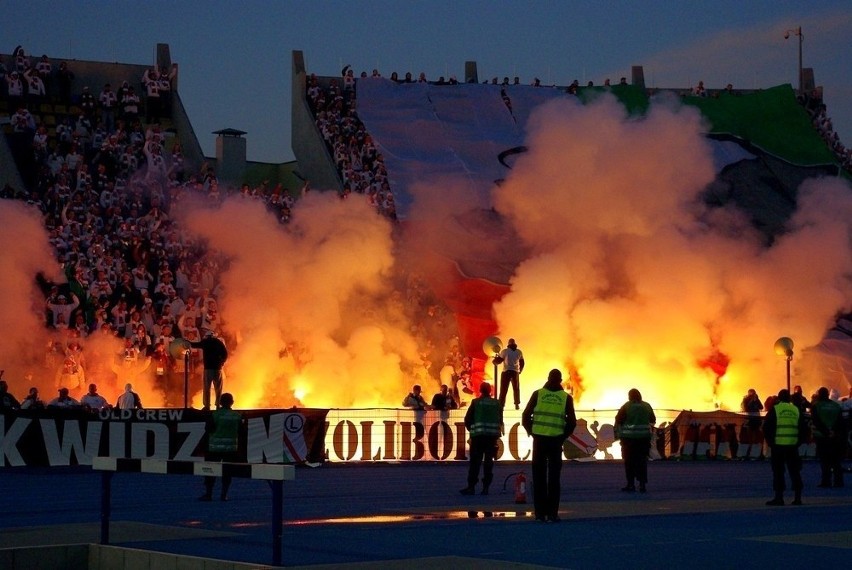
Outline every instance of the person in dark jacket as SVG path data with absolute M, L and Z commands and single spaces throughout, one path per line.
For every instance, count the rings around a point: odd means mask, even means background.
M 4 409 L 15 410 L 20 408 L 20 403 L 8 390 L 7 384 L 5 380 L 0 380 L 0 409 Z
M 207 330 L 204 337 L 201 341 L 189 343 L 192 348 L 200 348 L 203 353 L 203 410 L 210 410 L 210 392 L 212 387 L 215 392 L 215 399 L 214 404 L 217 410 L 220 406 L 220 400 L 222 393 L 224 378 L 223 367 L 228 357 L 228 351 L 223 341 L 211 330 Z
M 223 393 L 219 400 L 220 407 L 212 413 L 207 425 L 208 439 L 206 461 L 235 462 L 239 460 L 239 435 L 243 420 L 241 414 L 233 410 L 234 398 L 230 393 Z M 212 476 L 206 476 L 204 481 L 205 487 L 205 493 L 199 498 L 203 501 L 211 501 L 216 478 Z M 223 475 L 220 497 L 221 501 L 227 501 L 232 478 L 228 475 Z
M 557 368 L 549 372 L 547 381 L 543 387 L 533 393 L 522 414 L 522 424 L 528 435 L 533 436 L 532 465 L 534 508 L 536 520 L 543 522 L 560 522 L 558 514 L 561 492 L 560 480 L 563 455 L 563 445 L 566 438 L 572 434 L 577 423 L 572 398 L 562 387 L 562 374 Z
M 634 388 L 628 392 L 628 400 L 617 412 L 614 425 L 617 438 L 621 439 L 622 457 L 624 462 L 627 484 L 621 491 L 632 492 L 636 491 L 635 482 L 638 478 L 640 492 L 646 492 L 647 476 L 647 465 L 656 417 L 651 406 L 643 400 L 640 391 Z
M 817 393 L 817 399 L 812 406 L 812 420 L 816 444 L 821 470 L 821 480 L 818 486 L 823 488 L 838 487 L 844 487 L 842 461 L 847 445 L 847 437 L 846 428 L 840 404 L 830 399 L 827 387 L 821 387 Z
M 503 429 L 502 407 L 499 401 L 491 396 L 491 385 L 484 382 L 480 386 L 480 397 L 473 400 L 465 415 L 464 423 L 470 435 L 470 463 L 467 482 L 467 486 L 459 491 L 464 495 L 474 495 L 481 465 L 483 468 L 482 488 L 481 495 L 487 495 L 493 478 L 493 464 L 497 449 L 497 443 Z

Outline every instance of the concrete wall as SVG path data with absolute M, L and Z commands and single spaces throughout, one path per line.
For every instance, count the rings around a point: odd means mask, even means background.
M 16 164 L 6 136 L 0 132 L 0 189 L 8 185 L 19 191 L 25 190 L 25 185 Z
M 141 64 L 115 63 L 58 58 L 50 58 L 55 71 L 64 60 L 76 77 L 72 87 L 72 100 L 77 100 L 86 85 L 97 98 L 105 83 L 110 83 L 114 92 L 125 81 L 132 85 L 143 101 L 144 109 L 144 90 L 141 84 L 142 74 L 154 65 L 154 57 L 157 57 L 157 67 L 170 67 L 172 63 L 168 44 L 158 44 L 152 55 L 151 64 L 145 65 Z M 205 158 L 200 144 L 181 100 L 176 80 L 175 85 L 176 89 L 172 97 L 172 127 L 177 133 L 188 168 L 192 171 L 203 163 Z M 0 185 L 8 183 L 17 188 L 24 188 L 16 167 L 9 169 L 9 164 L 14 164 L 5 142 L 0 144 Z M 7 62 L 11 61 L 11 54 L 0 54 L 0 58 Z M 41 56 L 31 56 L 34 63 Z
M 334 162 L 316 125 L 306 98 L 306 82 L 307 78 L 302 51 L 292 51 L 292 107 L 291 111 L 292 137 L 292 148 L 299 165 L 299 171 L 303 177 L 310 181 L 311 189 L 342 191 L 342 182 L 335 166 Z

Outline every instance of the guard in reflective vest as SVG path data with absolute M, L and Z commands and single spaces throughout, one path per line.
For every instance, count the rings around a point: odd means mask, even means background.
M 464 495 L 474 495 L 481 465 L 483 469 L 482 488 L 481 495 L 487 495 L 493 478 L 493 464 L 497 448 L 497 442 L 503 431 L 503 416 L 501 403 L 491 396 L 491 385 L 483 382 L 480 386 L 480 397 L 473 400 L 466 413 L 464 423 L 470 434 L 470 462 L 467 482 L 467 486 L 459 491 Z
M 651 406 L 643 400 L 640 391 L 634 388 L 628 392 L 628 401 L 619 410 L 616 415 L 614 425 L 617 438 L 621 439 L 622 457 L 624 462 L 627 484 L 621 491 L 632 492 L 636 491 L 635 482 L 638 478 L 640 492 L 646 492 L 647 474 L 647 465 L 656 417 Z
M 785 468 L 789 473 L 794 493 L 793 505 L 802 505 L 801 497 L 803 485 L 801 474 L 802 461 L 799 455 L 798 448 L 806 429 L 805 420 L 799 409 L 791 401 L 791 395 L 787 389 L 781 389 L 778 395 L 779 400 L 766 416 L 763 429 L 771 454 L 770 458 L 773 475 L 773 483 L 774 497 L 765 504 L 772 506 L 784 506 L 783 494 L 786 488 L 785 479 Z
M 212 412 L 208 425 L 208 452 L 205 458 L 209 461 L 215 461 L 234 462 L 238 461 L 239 435 L 242 423 L 242 415 L 232 409 L 234 398 L 230 393 L 223 393 L 219 400 L 220 408 Z M 203 501 L 211 501 L 216 477 L 205 477 L 205 492 L 199 499 Z M 231 482 L 231 476 L 223 474 L 221 493 L 220 497 L 222 501 L 228 501 L 228 492 Z
M 533 436 L 532 472 L 535 519 L 542 522 L 556 522 L 560 520 L 558 514 L 561 491 L 561 474 L 564 440 L 574 432 L 577 423 L 572 398 L 562 387 L 562 373 L 557 369 L 552 369 L 544 387 L 533 393 L 522 414 L 522 424 L 528 435 Z

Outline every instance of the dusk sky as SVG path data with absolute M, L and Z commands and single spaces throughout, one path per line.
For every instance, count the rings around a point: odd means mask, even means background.
M 647 86 L 684 88 L 703 80 L 708 88 L 721 88 L 730 82 L 736 87 L 755 88 L 798 83 L 798 37 L 784 38 L 784 31 L 802 26 L 804 66 L 814 68 L 817 84 L 823 86 L 828 111 L 845 145 L 852 144 L 852 4 L 848 0 L 796 1 L 765 1 L 717 0 L 711 3 L 660 2 L 468 1 L 259 1 L 80 1 L 4 0 L 5 24 L 0 31 L 0 51 L 8 54 L 20 43 L 30 55 L 143 64 L 152 63 L 157 43 L 169 43 L 173 60 L 181 65 L 180 94 L 206 155 L 214 155 L 215 136 L 210 132 L 228 127 L 246 131 L 249 160 L 280 163 L 294 159 L 290 142 L 291 50 L 303 50 L 308 71 L 323 75 L 337 75 L 344 64 L 351 64 L 357 73 L 378 68 L 383 75 L 425 72 L 430 80 L 442 75 L 463 77 L 464 61 L 477 61 L 480 79 L 518 75 L 525 85 L 537 76 L 546 84 L 566 85 L 576 78 L 583 83 L 630 75 L 631 65 L 644 65 Z

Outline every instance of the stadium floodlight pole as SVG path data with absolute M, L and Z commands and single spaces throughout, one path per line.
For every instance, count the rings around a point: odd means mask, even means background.
M 791 363 L 793 356 L 793 350 L 794 344 L 792 339 L 788 337 L 781 337 L 775 342 L 774 349 L 775 353 L 780 356 L 784 356 L 786 360 L 786 385 L 788 392 L 791 390 Z
M 803 84 L 803 70 L 802 55 L 803 35 L 801 26 L 794 29 L 787 29 L 784 36 L 785 40 L 789 38 L 791 35 L 798 36 L 799 40 L 798 53 L 798 87 L 799 95 L 804 95 Z

